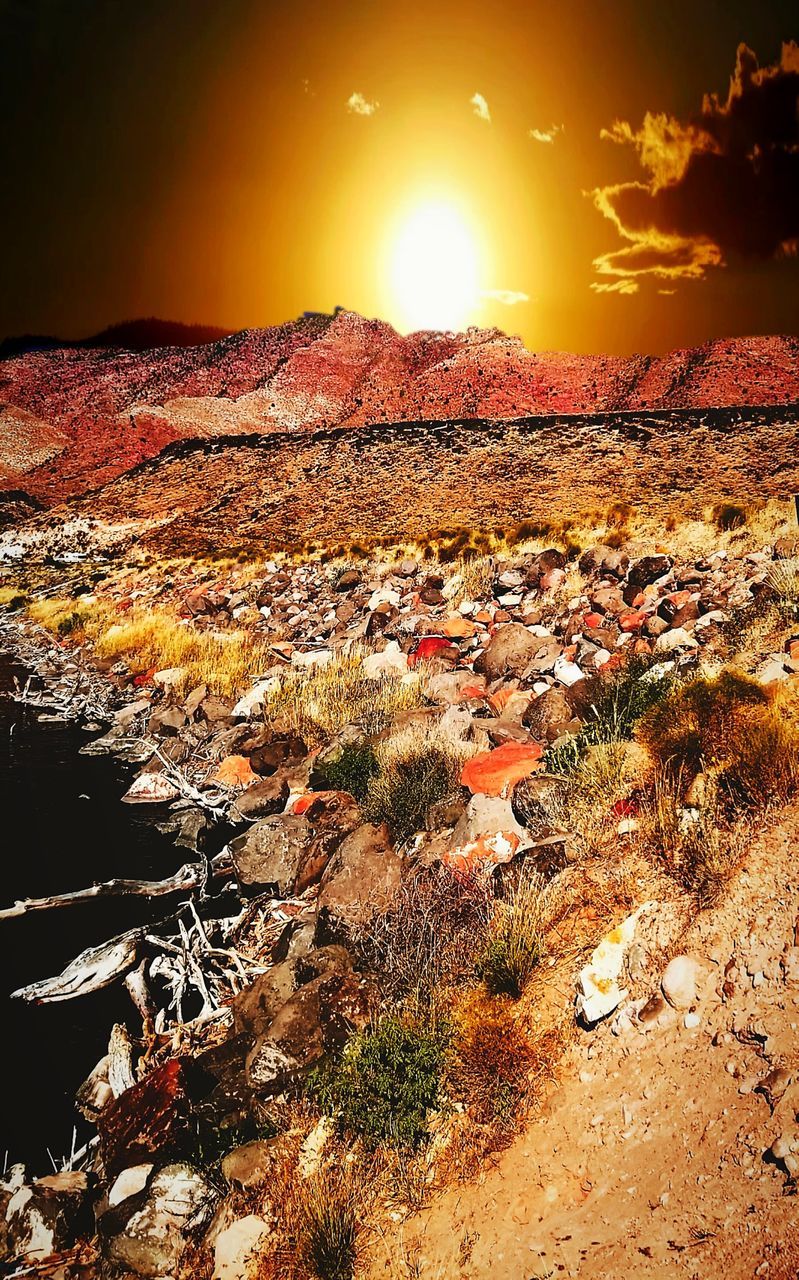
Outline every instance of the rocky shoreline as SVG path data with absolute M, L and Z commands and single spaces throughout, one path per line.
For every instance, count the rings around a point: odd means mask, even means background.
M 16 1166 L 0 1189 L 0 1242 L 20 1274 L 150 1276 L 202 1274 L 185 1250 L 198 1248 L 208 1275 L 245 1280 L 253 1253 L 278 1257 L 287 1227 L 267 1188 L 288 1143 L 296 1166 L 292 1187 L 322 1175 L 342 1127 L 371 1145 L 349 1114 L 350 1097 L 321 1103 L 315 1073 L 366 1048 L 387 1020 L 421 1016 L 399 974 L 398 919 L 433 893 L 433 937 L 422 930 L 419 990 L 433 971 L 454 1024 L 463 1016 L 458 1002 L 498 980 L 487 959 L 472 960 L 464 938 L 483 929 L 496 958 L 498 920 L 534 885 L 540 946 L 570 990 L 535 1033 L 553 1044 L 575 1025 L 626 1030 L 696 1004 L 697 967 L 679 954 L 661 971 L 687 900 L 683 872 L 660 861 L 643 870 L 651 786 L 636 725 L 650 725 L 659 703 L 710 681 L 734 659 L 744 701 L 765 709 L 795 684 L 799 669 L 795 540 L 786 535 L 754 550 L 709 549 L 698 555 L 619 538 L 572 555 L 556 547 L 440 566 L 412 556 L 339 565 L 268 563 L 253 575 L 138 572 L 76 597 L 74 631 L 57 640 L 17 610 L 4 619 L 0 639 L 42 683 L 17 690 L 18 698 L 100 732 L 83 750 L 112 753 L 137 771 L 123 800 L 152 806 L 189 860 L 167 881 L 75 886 L 91 896 L 119 893 L 165 898 L 163 923 L 129 931 L 81 954 L 61 973 L 15 994 L 31 1002 L 70 998 L 113 981 L 125 982 L 137 1012 L 136 1034 L 114 1026 L 107 1053 L 78 1093 L 78 1107 L 98 1134 L 62 1173 L 32 1181 Z M 94 600 L 105 592 L 123 627 L 129 611 L 168 604 L 191 630 L 217 638 L 245 626 L 264 641 L 249 685 L 228 696 L 188 681 L 187 668 L 104 661 L 87 635 Z M 457 1084 L 465 1052 L 460 1065 L 414 1118 L 413 1143 L 433 1164 L 454 1140 L 457 1117 L 480 1115 L 474 1094 Z M 701 758 L 674 802 L 682 823 L 702 822 L 715 777 Z M 578 816 L 595 801 L 573 787 L 576 772 L 599 759 L 614 773 L 588 823 Z M 503 992 L 524 1007 L 524 989 L 547 981 L 534 956 Z M 506 1141 L 494 1112 L 490 1121 L 472 1119 L 487 1149 Z M 68 895 L 16 904 L 15 911 L 69 911 Z M 799 1171 L 790 1135 L 773 1155 L 789 1180 Z M 267 1185 L 258 1212 L 242 1213 L 242 1191 Z M 569 953 L 558 954 L 549 932 L 569 922 Z M 620 852 L 637 867 L 629 885 L 608 851 Z M 737 832 L 742 814 L 714 809 L 713 820 Z M 296 1240 L 296 1275 L 313 1273 Z M 440 942 L 450 928 L 446 965 L 439 973 Z M 590 893 L 611 907 L 583 910 Z

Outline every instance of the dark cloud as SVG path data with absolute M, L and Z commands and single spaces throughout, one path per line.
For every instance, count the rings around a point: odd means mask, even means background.
M 707 94 L 698 115 L 686 123 L 664 114 L 647 114 L 639 131 L 620 121 L 601 134 L 605 139 L 636 148 L 647 180 L 599 188 L 592 193 L 597 208 L 614 223 L 626 245 L 595 260 L 598 274 L 623 278 L 651 275 L 665 279 L 700 278 L 708 267 L 721 265 L 731 257 L 770 259 L 795 252 L 799 243 L 799 46 L 792 42 L 784 45 L 779 63 L 761 69 L 752 50 L 741 44 L 726 100 Z

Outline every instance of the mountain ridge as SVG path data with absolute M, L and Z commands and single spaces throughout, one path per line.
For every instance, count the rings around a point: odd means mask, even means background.
M 101 486 L 177 440 L 274 433 L 300 434 L 333 428 L 421 421 L 478 419 L 503 421 L 524 417 L 683 408 L 724 408 L 739 404 L 765 406 L 799 402 L 799 339 L 787 336 L 720 339 L 660 356 L 585 356 L 559 352 L 532 352 L 499 330 L 469 330 L 461 334 L 424 331 L 402 337 L 386 323 L 342 311 L 333 316 L 309 315 L 273 328 L 243 330 L 206 345 L 149 350 L 59 348 L 6 359 L 0 366 L 0 487 L 24 490 L 50 504 Z

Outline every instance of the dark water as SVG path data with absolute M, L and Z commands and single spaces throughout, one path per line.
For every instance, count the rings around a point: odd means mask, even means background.
M 17 898 L 46 896 L 114 877 L 159 878 L 169 875 L 185 860 L 171 842 L 153 827 L 154 807 L 120 804 L 130 771 L 109 758 L 80 756 L 78 751 L 92 736 L 76 726 L 38 722 L 36 710 L 21 707 L 3 695 L 20 670 L 0 651 L 0 906 L 9 906 Z M 127 1021 L 132 1033 L 140 1031 L 140 1023 L 121 982 L 101 992 L 62 1003 L 34 1006 L 7 999 L 11 990 L 59 972 L 79 952 L 133 926 L 166 914 L 164 901 L 102 899 L 91 903 L 0 922 L 0 1163 L 23 1160 L 33 1174 L 52 1172 L 46 1148 L 57 1158 L 69 1152 L 74 1124 L 78 1126 L 78 1146 L 93 1130 L 73 1110 L 74 1091 L 104 1053 L 113 1021 Z

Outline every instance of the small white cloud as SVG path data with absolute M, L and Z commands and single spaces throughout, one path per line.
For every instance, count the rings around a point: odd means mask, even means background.
M 639 292 L 639 286 L 636 281 L 628 278 L 623 278 L 611 283 L 605 282 L 592 282 L 589 287 L 595 292 L 600 294 L 609 293 L 618 293 L 624 295 L 631 295 Z
M 470 104 L 473 108 L 473 113 L 480 119 L 491 124 L 491 117 L 488 105 L 484 96 L 476 91 L 470 100 Z
M 482 297 L 489 300 L 494 301 L 506 306 L 512 306 L 530 301 L 530 297 L 525 293 L 520 291 L 506 290 L 487 290 L 482 293 Z
M 352 93 L 346 104 L 349 112 L 355 114 L 363 116 L 370 116 L 374 115 L 380 105 L 378 101 L 370 101 L 364 97 L 361 93 L 356 91 Z
M 541 143 L 550 144 L 554 143 L 556 136 L 564 131 L 564 125 L 553 124 L 546 130 L 531 128 L 528 132 L 528 137 L 531 139 Z

